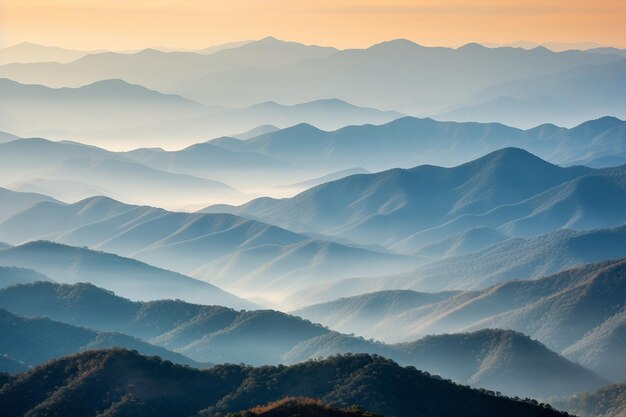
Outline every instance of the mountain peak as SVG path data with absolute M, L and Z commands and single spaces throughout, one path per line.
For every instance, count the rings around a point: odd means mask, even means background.
M 586 121 L 570 129 L 570 133 L 577 137 L 593 137 L 598 135 L 603 132 L 621 124 L 625 123 L 624 121 L 612 116 L 605 116 L 600 118 L 592 120 Z
M 284 43 L 284 41 L 280 40 L 275 37 L 270 35 L 258 40 L 257 42 L 270 43 Z
M 367 49 L 393 49 L 424 48 L 424 47 L 414 42 L 404 38 L 395 39 L 378 43 L 371 46 Z
M 469 51 L 474 51 L 490 49 L 483 45 L 475 42 L 471 42 L 461 46 L 462 47 L 457 48 L 458 50 Z

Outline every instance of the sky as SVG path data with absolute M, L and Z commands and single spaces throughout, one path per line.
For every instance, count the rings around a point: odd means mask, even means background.
M 150 47 L 199 48 L 224 42 L 257 39 L 271 35 L 282 39 L 342 48 L 363 47 L 382 41 L 397 38 L 406 38 L 423 45 L 456 46 L 471 42 L 502 44 L 523 40 L 534 42 L 590 42 L 626 48 L 626 0 L 507 0 L 425 0 L 421 1 L 383 0 L 376 1 L 336 0 L 305 1 L 301 0 L 0 0 L 0 46 L 7 46 L 26 41 L 79 49 L 101 49 L 120 50 Z

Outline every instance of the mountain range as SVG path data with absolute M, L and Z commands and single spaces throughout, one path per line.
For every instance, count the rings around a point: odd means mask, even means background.
M 626 179 L 624 167 L 595 170 L 581 166 L 563 168 L 549 163 L 521 149 L 506 148 L 453 168 L 445 168 L 427 165 L 406 170 L 396 169 L 365 175 L 354 175 L 314 187 L 291 198 L 254 200 L 239 207 L 216 206 L 202 211 L 229 211 L 238 215 L 249 216 L 302 232 L 314 232 L 363 244 L 378 244 L 403 253 L 439 254 L 457 250 L 476 251 L 504 241 L 508 237 L 534 237 L 565 228 L 580 230 L 618 226 L 626 221 L 623 196 Z
M 625 261 L 617 260 L 581 266 L 538 279 L 512 281 L 475 291 L 427 294 L 402 291 L 388 291 L 341 299 L 336 301 L 295 311 L 294 314 L 334 327 L 336 318 L 341 317 L 337 329 L 346 332 L 351 330 L 363 336 L 377 338 L 388 341 L 409 341 L 428 334 L 471 331 L 493 328 L 512 329 L 535 338 L 550 348 L 614 381 L 626 379 L 626 368 L 620 363 L 624 353 L 623 339 L 625 332 L 624 309 L 626 305 L 624 278 L 626 271 Z M 563 255 L 548 251 L 559 258 Z
M 231 46 L 213 53 L 172 51 L 148 49 L 132 53 L 93 53 L 70 62 L 12 63 L 0 66 L 0 76 L 25 83 L 75 87 L 107 79 L 120 79 L 160 91 L 178 94 L 205 104 L 240 107 L 268 101 L 292 104 L 330 98 L 336 98 L 363 106 L 395 110 L 406 114 L 439 115 L 456 108 L 475 105 L 479 96 L 494 97 L 489 91 L 501 84 L 520 82 L 539 85 L 541 77 L 552 76 L 569 82 L 572 88 L 559 91 L 557 80 L 550 99 L 558 103 L 573 103 L 576 117 L 563 115 L 561 109 L 548 114 L 565 116 L 559 120 L 574 124 L 601 114 L 608 108 L 600 100 L 585 100 L 591 91 L 598 98 L 607 84 L 604 76 L 578 77 L 569 74 L 593 66 L 609 65 L 624 58 L 619 50 L 551 51 L 543 47 L 529 49 L 506 47 L 489 48 L 476 44 L 468 44 L 459 48 L 424 47 L 403 39 L 379 43 L 368 48 L 339 50 L 282 41 L 269 37 L 264 39 Z M 547 118 L 538 107 L 524 119 L 536 125 Z M 496 112 L 490 121 L 505 121 L 507 114 Z M 508 99 L 518 99 L 513 90 Z
M 586 119 L 599 117 L 609 114 L 622 118 L 626 117 L 624 95 L 626 91 L 626 59 L 597 65 L 586 65 L 556 74 L 524 78 L 491 86 L 473 96 L 465 105 L 437 116 L 443 120 L 486 122 L 498 122 L 520 127 L 530 128 L 542 123 L 551 123 L 567 126 L 573 126 Z
M 383 355 L 400 363 L 445 376 L 458 382 L 520 395 L 562 395 L 596 388 L 606 383 L 605 379 L 549 350 L 543 345 L 522 334 L 498 329 L 461 334 L 431 336 L 409 343 L 390 345 L 330 331 L 324 327 L 299 318 L 271 310 L 237 311 L 217 306 L 203 306 L 168 300 L 144 303 L 133 302 L 88 284 L 64 285 L 44 283 L 29 284 L 0 290 L 0 305 L 16 314 L 32 317 L 44 317 L 106 332 L 117 332 L 139 338 L 147 342 L 182 354 L 200 362 L 239 363 L 244 362 L 256 365 L 299 362 L 340 353 L 361 352 Z M 117 312 L 104 317 L 103 310 L 109 310 Z
M 208 139 L 269 124 L 285 128 L 303 122 L 311 123 L 321 128 L 333 130 L 349 125 L 371 123 L 382 124 L 404 116 L 400 113 L 355 106 L 337 99 L 318 100 L 292 105 L 282 105 L 275 102 L 264 102 L 246 107 L 236 108 L 202 104 L 175 94 L 166 94 L 118 79 L 105 79 L 74 88 L 52 88 L 41 85 L 22 84 L 5 78 L 0 78 L 0 105 L 3 109 L 0 119 L 0 126 L 6 130 L 24 137 L 41 136 L 58 140 L 74 140 L 94 145 L 127 150 L 134 147 L 159 146 L 172 150 L 194 143 L 203 138 Z
M 261 153 L 276 159 L 305 166 L 316 165 L 332 170 L 346 169 L 361 166 L 371 171 L 402 167 L 412 167 L 418 164 L 453 166 L 506 147 L 522 148 L 554 163 L 570 165 L 575 162 L 591 160 L 606 156 L 624 155 L 624 137 L 625 121 L 609 116 L 587 121 L 570 129 L 547 124 L 524 130 L 495 123 L 446 122 L 410 117 L 405 117 L 380 125 L 350 126 L 331 132 L 321 130 L 306 124 L 301 124 L 288 128 L 270 132 L 245 140 L 236 140 L 232 138 L 217 138 L 210 143 L 232 150 Z
M 19 276 L 15 278 L 23 281 L 50 280 L 67 283 L 90 282 L 134 299 L 151 300 L 173 297 L 193 302 L 231 306 L 238 308 L 254 308 L 255 304 L 241 299 L 206 282 L 198 280 L 176 273 L 151 266 L 135 260 L 111 254 L 49 242 L 40 241 L 0 250 L 0 264 L 10 267 L 28 268 L 27 272 L 21 269 Z M 32 270 L 38 272 L 34 278 Z M 14 276 L 19 274 L 13 271 Z
M 345 407 L 355 403 L 374 412 L 401 417 L 419 415 L 440 417 L 461 415 L 486 417 L 506 415 L 512 417 L 559 416 L 564 414 L 530 400 L 523 402 L 457 385 L 425 374 L 412 368 L 404 368 L 389 360 L 365 355 L 339 356 L 320 361 L 290 366 L 254 368 L 235 365 L 222 365 L 201 371 L 124 350 L 106 350 L 88 352 L 55 360 L 18 377 L 3 377 L 4 386 L 0 393 L 0 406 L 8 417 L 22 415 L 32 410 L 48 414 L 57 413 L 77 415 L 98 414 L 110 410 L 111 415 L 168 416 L 197 415 L 216 416 L 241 411 L 290 396 L 309 397 L 321 400 L 333 406 Z
M 266 292 L 275 294 L 299 289 L 306 284 L 344 278 L 355 275 L 367 275 L 393 271 L 400 272 L 409 270 L 420 262 L 417 258 L 374 251 L 315 239 L 274 226 L 228 214 L 177 213 L 145 206 L 132 206 L 102 197 L 94 197 L 74 204 L 48 203 L 37 204 L 0 222 L 0 239 L 15 244 L 44 239 L 128 256 L 153 265 L 209 281 L 230 291 L 244 291 L 248 295 L 258 296 Z M 12 248 L 13 253 L 19 253 L 21 248 Z
M 18 140 L 0 144 L 0 172 L 2 176 L 2 185 L 25 191 L 33 190 L 42 191 L 63 200 L 73 195 L 91 197 L 104 194 L 134 202 L 140 202 L 165 206 L 183 204 L 198 204 L 208 201 L 221 201 L 232 198 L 236 199 L 242 197 L 240 193 L 229 186 L 214 180 L 158 170 L 128 159 L 118 154 L 103 149 L 72 142 L 55 142 L 44 139 L 33 138 Z M 12 201 L 19 197 L 13 196 Z
M 361 167 L 369 171 L 415 165 L 419 163 L 454 165 L 511 145 L 531 151 L 552 162 L 564 165 L 585 164 L 602 167 L 626 161 L 626 149 L 624 142 L 626 123 L 616 118 L 604 117 L 570 129 L 547 125 L 525 131 L 495 124 L 437 122 L 429 119 L 403 118 L 381 125 L 352 126 L 329 132 L 304 124 L 267 132 L 246 140 L 229 137 L 221 137 L 174 151 L 166 151 L 156 148 L 143 148 L 128 152 L 115 153 L 104 149 L 72 142 L 54 142 L 42 139 L 22 139 L 1 143 L 3 180 L 0 185 L 16 190 L 43 193 L 67 202 L 97 195 L 104 195 L 133 203 L 146 203 L 174 209 L 195 210 L 209 203 L 241 203 L 256 195 L 290 196 L 322 180 L 331 181 L 335 173 Z M 286 185 L 285 176 L 297 187 L 288 189 L 278 187 Z M 252 197 L 230 189 L 226 185 L 233 186 Z M 160 192 L 166 186 L 167 193 Z
M 206 366 L 166 349 L 148 344 L 137 339 L 121 334 L 91 330 L 53 321 L 45 318 L 22 318 L 0 308 L 0 327 L 3 336 L 0 340 L 0 352 L 22 365 L 17 371 L 24 371 L 31 367 L 41 364 L 53 359 L 70 354 L 88 350 L 121 347 L 135 350 L 147 355 L 157 355 L 166 360 L 197 367 Z M 1 370 L 12 370 L 8 367 Z

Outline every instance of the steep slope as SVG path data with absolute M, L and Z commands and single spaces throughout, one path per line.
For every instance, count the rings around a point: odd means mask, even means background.
M 423 247 L 416 252 L 419 255 L 433 258 L 437 258 L 457 256 L 476 252 L 499 243 L 508 239 L 504 233 L 486 226 L 477 226 L 479 227 L 470 228 L 457 234 L 450 236 L 439 241 Z M 403 247 L 411 245 L 413 239 L 409 238 L 396 247 Z
M 387 290 L 351 297 L 341 298 L 334 301 L 314 305 L 293 311 L 292 314 L 330 327 L 334 330 L 346 333 L 355 333 L 359 335 L 365 335 L 377 323 L 386 319 L 392 319 L 396 316 L 410 310 L 441 301 L 454 296 L 458 292 L 423 293 L 407 290 Z
M 626 253 L 626 225 L 611 229 L 595 229 L 582 231 L 560 230 L 530 239 L 511 239 L 473 254 L 454 257 L 430 263 L 418 268 L 414 271 L 387 279 L 387 285 L 393 285 L 425 291 L 440 291 L 450 289 L 479 289 L 490 285 L 515 279 L 530 278 L 555 273 L 578 265 L 625 257 Z
M 381 358 L 362 355 L 339 357 L 287 367 L 246 368 L 234 365 L 219 366 L 203 371 L 181 367 L 153 358 L 147 358 L 128 351 L 113 350 L 90 352 L 57 360 L 8 381 L 0 392 L 0 406 L 8 416 L 21 415 L 37 407 L 50 413 L 79 414 L 97 414 L 109 409 L 112 416 L 131 412 L 135 415 L 168 416 L 194 415 L 204 410 L 203 414 L 210 416 L 249 409 L 257 404 L 275 401 L 286 396 L 299 396 L 316 398 L 335 406 L 358 404 L 372 411 L 399 417 L 418 415 L 428 416 L 479 415 L 485 417 L 506 415 L 511 416 L 557 416 L 561 413 L 526 402 L 521 402 L 473 390 L 431 377 L 411 368 L 402 368 L 390 361 Z M 131 382 L 139 377 L 145 384 L 137 385 Z
M 71 205 L 41 204 L 13 216 L 0 224 L 0 239 L 18 243 L 40 239 L 52 240 L 76 246 L 84 246 L 135 258 L 153 265 L 219 283 L 224 288 L 243 289 L 258 296 L 261 289 L 280 289 L 287 282 L 298 288 L 311 283 L 357 275 L 372 275 L 410 270 L 420 262 L 417 258 L 383 253 L 317 240 L 271 225 L 227 214 L 175 213 L 153 208 L 127 205 L 105 198 L 92 198 Z
M 87 350 L 120 347 L 136 350 L 147 355 L 157 355 L 166 360 L 171 360 L 178 363 L 199 367 L 201 364 L 181 355 L 122 334 L 114 333 L 100 332 L 84 328 L 77 327 L 43 318 L 22 318 L 0 308 L 0 327 L 3 336 L 0 342 L 0 352 L 29 367 L 41 364 L 51 359 Z M 5 372 L 12 371 L 10 367 L 0 369 Z
M 168 298 L 180 298 L 188 301 L 231 306 L 239 308 L 250 308 L 254 305 L 203 281 L 196 280 L 186 276 L 158 268 L 127 258 L 83 248 L 72 247 L 50 242 L 38 241 L 0 251 L 0 264 L 30 268 L 42 272 L 56 281 L 67 283 L 88 282 L 101 286 L 127 297 L 142 300 L 150 300 Z
M 563 351 L 564 355 L 584 365 L 595 369 L 612 380 L 621 380 L 626 374 L 626 366 L 623 360 L 626 354 L 626 311 L 622 311 L 605 321 L 587 334 L 580 340 Z
M 433 331 L 444 332 L 493 327 L 514 329 L 538 339 L 550 348 L 584 364 L 609 378 L 621 379 L 625 377 L 624 368 L 614 362 L 622 356 L 623 322 L 623 310 L 626 305 L 624 286 L 625 261 L 610 261 L 602 263 L 587 265 L 540 279 L 527 281 L 515 281 L 503 284 L 478 292 L 465 293 L 426 308 L 409 311 L 393 320 L 385 320 L 379 323 L 373 331 L 410 339 Z
M 577 394 L 570 397 L 555 399 L 551 399 L 550 403 L 556 407 L 581 417 L 622 417 L 626 415 L 626 383 L 619 383 L 606 386 L 595 391 Z
M 507 148 L 489 154 L 474 161 L 452 168 L 444 168 L 432 166 L 420 166 L 407 170 L 396 169 L 368 175 L 355 175 L 315 187 L 288 199 L 267 201 L 259 208 L 255 201 L 234 209 L 234 213 L 253 216 L 287 227 L 303 230 L 311 230 L 352 240 L 360 243 L 394 245 L 421 231 L 429 230 L 456 220 L 479 215 L 502 206 L 514 204 L 570 180 L 594 172 L 586 167 L 562 168 L 548 163 L 521 149 Z M 402 249 L 417 248 L 416 238 L 400 245 Z M 437 239 L 445 238 L 464 230 L 455 229 Z

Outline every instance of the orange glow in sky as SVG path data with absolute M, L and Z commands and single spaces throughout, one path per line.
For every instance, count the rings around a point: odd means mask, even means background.
M 505 43 L 523 40 L 538 42 L 595 42 L 599 44 L 626 47 L 626 0 L 529 0 L 525 1 L 483 0 L 467 1 L 453 0 L 393 1 L 321 0 L 313 1 L 289 0 L 2 0 L 0 14 L 0 44 L 10 45 L 25 41 L 83 49 L 128 49 L 163 46 L 197 48 L 230 41 L 256 39 L 271 35 L 282 39 L 341 47 L 362 47 L 393 38 L 406 38 L 425 45 L 455 46 L 470 42 Z

